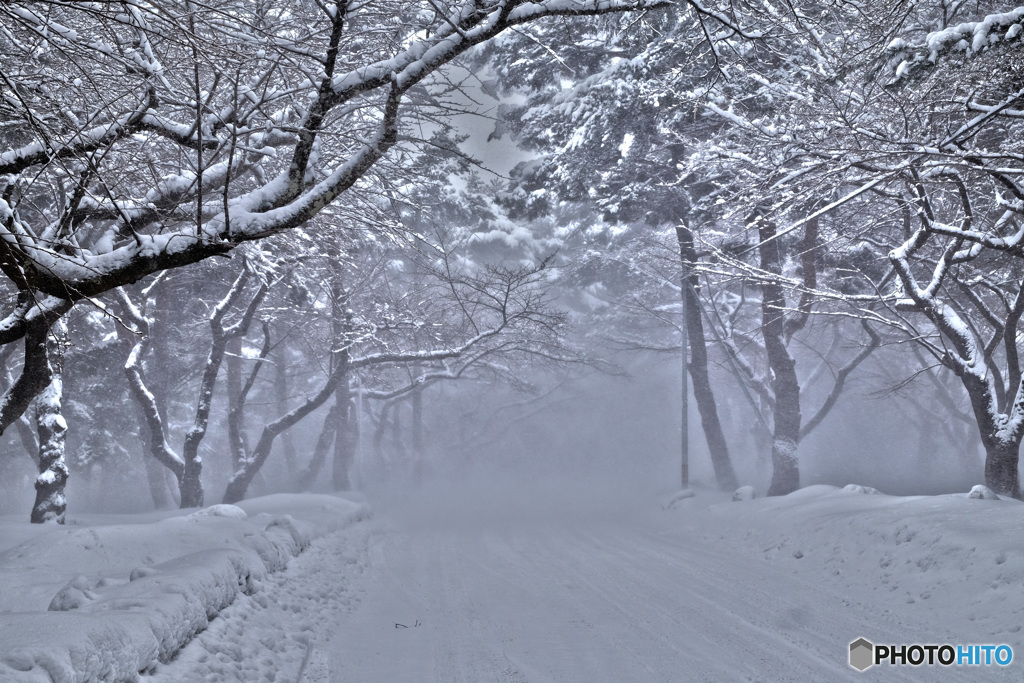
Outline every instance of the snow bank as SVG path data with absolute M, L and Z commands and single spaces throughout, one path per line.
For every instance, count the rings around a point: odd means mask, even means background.
M 731 498 L 732 502 L 740 502 L 753 500 L 757 497 L 754 487 L 747 485 L 738 488 L 733 494 Z
M 660 505 L 665 509 L 670 509 L 676 507 L 681 501 L 695 497 L 696 493 L 693 489 L 686 488 L 688 489 L 683 489 L 663 498 Z
M 0 647 L 0 681 L 131 681 L 170 657 L 207 626 L 210 620 L 241 595 L 259 592 L 262 580 L 281 570 L 315 538 L 343 528 L 369 515 L 366 504 L 334 496 L 280 494 L 241 502 L 237 506 L 217 505 L 191 513 L 178 511 L 135 516 L 99 516 L 68 520 L 68 525 L 29 525 L 20 519 L 0 519 Z
M 936 631 L 920 637 L 939 638 L 954 626 L 979 642 L 1005 642 L 1024 649 L 1024 608 L 1019 591 L 1024 582 L 1024 552 L 1019 531 L 1024 525 L 1024 504 L 998 496 L 979 486 L 968 492 L 934 496 L 893 497 L 864 486 L 852 485 L 842 488 L 821 485 L 807 487 L 787 496 L 750 500 L 739 506 L 726 501 L 709 505 L 690 500 L 674 509 L 675 522 L 748 555 L 752 562 L 762 562 L 790 570 L 811 584 L 821 584 L 855 602 L 878 609 L 880 614 L 904 614 L 918 623 L 934 623 Z

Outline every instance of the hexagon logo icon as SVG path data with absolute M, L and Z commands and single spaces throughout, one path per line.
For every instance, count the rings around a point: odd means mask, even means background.
M 860 638 L 850 643 L 849 664 L 859 671 L 863 671 L 872 666 L 874 662 L 873 651 L 874 647 L 872 643 L 863 638 Z

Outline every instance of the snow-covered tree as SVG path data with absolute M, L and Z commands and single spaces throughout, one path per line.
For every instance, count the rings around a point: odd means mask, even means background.
M 134 282 L 150 274 L 227 253 L 235 246 L 302 226 L 344 194 L 357 207 L 356 196 L 379 194 L 378 163 L 421 145 L 445 144 L 445 137 L 421 136 L 421 124 L 431 129 L 447 108 L 444 68 L 472 48 L 509 29 L 551 18 L 607 14 L 666 6 L 665 0 L 564 0 L 445 3 L 380 0 L 368 3 L 268 2 L 185 2 L 69 3 L 17 0 L 0 5 L 0 94 L 5 120 L 0 166 L 0 268 L 19 294 L 10 303 L 0 337 L 2 344 L 35 335 L 79 301 Z M 0 405 L 0 430 L 10 425 L 43 386 L 41 368 L 28 366 Z
M 1018 497 L 1017 464 L 1020 436 L 1014 410 L 1019 381 L 1015 295 L 1021 280 L 1013 257 L 1021 214 L 1019 103 L 1022 93 L 1018 75 L 1021 10 L 984 15 L 1000 4 L 918 3 L 895 20 L 857 35 L 834 29 L 823 34 L 816 68 L 763 72 L 748 58 L 741 63 L 757 89 L 725 83 L 704 106 L 731 124 L 700 149 L 697 165 L 718 164 L 729 172 L 711 198 L 722 216 L 762 202 L 764 219 L 747 223 L 758 231 L 762 251 L 768 240 L 782 244 L 820 219 L 828 222 L 828 261 L 848 264 L 847 276 L 820 280 L 820 288 L 838 291 L 856 313 L 897 328 L 959 376 L 972 403 L 987 454 L 986 479 L 989 487 Z M 777 227 L 764 235 L 765 218 Z M 879 268 L 887 253 L 891 269 Z M 838 26 L 860 26 L 846 18 Z
M 202 506 L 204 497 L 201 475 L 203 463 L 198 449 L 206 434 L 212 406 L 213 394 L 229 339 L 246 334 L 269 287 L 268 282 L 257 282 L 254 287 L 249 287 L 249 281 L 258 279 L 247 266 L 233 282 L 226 295 L 214 304 L 208 318 L 212 337 L 210 349 L 203 367 L 193 423 L 186 433 L 181 454 L 176 453 L 170 445 L 166 410 L 161 410 L 158 399 L 147 384 L 143 367 L 143 358 L 153 337 L 149 328 L 150 320 L 123 288 L 116 291 L 124 325 L 118 330 L 128 351 L 124 369 L 132 395 L 146 424 L 151 456 L 170 470 L 178 481 L 180 506 L 184 508 Z M 228 313 L 235 315 L 231 324 L 225 324 Z

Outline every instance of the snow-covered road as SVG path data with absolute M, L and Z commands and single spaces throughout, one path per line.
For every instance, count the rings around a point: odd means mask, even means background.
M 852 597 L 817 573 L 811 579 L 794 561 L 778 563 L 739 550 L 705 528 L 690 527 L 675 514 L 646 515 L 577 507 L 572 510 L 486 504 L 475 508 L 452 504 L 427 512 L 418 504 L 408 514 L 385 516 L 369 544 L 370 563 L 364 600 L 322 646 L 328 658 L 332 682 L 506 682 L 774 681 L 905 680 L 962 680 L 982 672 L 956 668 L 876 668 L 861 675 L 846 664 L 848 643 L 863 635 L 877 642 L 933 642 L 950 631 L 910 620 L 891 597 L 877 594 Z M 1010 674 L 1002 670 L 985 670 L 987 677 Z

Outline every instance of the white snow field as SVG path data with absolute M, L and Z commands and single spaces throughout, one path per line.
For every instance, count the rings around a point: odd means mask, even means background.
M 1016 501 L 955 496 L 889 497 L 863 487 L 812 486 L 782 498 L 731 501 L 731 495 L 700 491 L 694 496 L 635 497 L 497 492 L 426 494 L 379 500 L 372 521 L 364 504 L 329 495 L 271 496 L 189 514 L 156 513 L 125 518 L 84 516 L 63 528 L 2 520 L 0 531 L 0 681 L 176 681 L 543 682 L 943 680 L 1020 680 L 1024 675 L 1024 548 L 1019 541 L 1024 507 Z M 878 644 L 1009 645 L 1015 655 L 1010 665 L 896 666 L 883 663 L 860 673 L 848 665 L 849 643 L 861 637 Z

